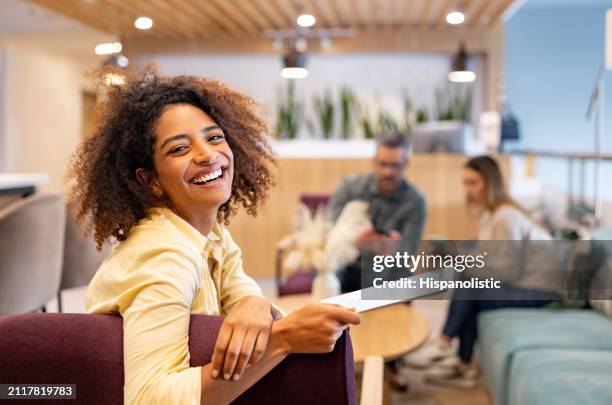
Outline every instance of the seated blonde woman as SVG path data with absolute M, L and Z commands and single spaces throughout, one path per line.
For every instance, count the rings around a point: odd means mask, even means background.
M 430 368 L 425 372 L 425 380 L 432 383 L 459 388 L 472 388 L 477 384 L 478 378 L 477 370 L 472 360 L 475 345 L 477 338 L 477 317 L 483 311 L 507 308 L 537 308 L 542 307 L 559 298 L 551 275 L 554 280 L 555 275 L 537 266 L 529 266 L 530 270 L 518 275 L 505 274 L 514 282 L 503 284 L 502 288 L 491 290 L 455 289 L 451 300 L 442 333 L 436 340 L 419 352 L 409 355 L 405 360 L 409 366 Z M 523 242 L 552 240 L 551 235 L 540 225 L 532 219 L 528 212 L 511 198 L 506 191 L 501 171 L 496 161 L 488 156 L 479 156 L 470 159 L 464 166 L 463 182 L 467 206 L 479 215 L 480 221 L 478 240 L 486 242 L 497 241 L 518 241 L 492 244 L 503 248 L 496 254 L 498 261 L 497 265 L 502 272 L 510 273 L 517 267 L 509 265 L 516 261 L 514 246 L 521 246 Z M 454 339 L 458 340 L 458 351 L 453 344 Z M 487 266 L 487 271 L 491 271 L 491 266 Z
M 241 205 L 253 216 L 271 185 L 269 165 L 274 160 L 267 141 L 268 126 L 257 114 L 255 101 L 216 81 L 192 76 L 165 77 L 148 68 L 128 75 L 124 85 L 107 87 L 104 100 L 98 109 L 100 121 L 94 136 L 83 143 L 75 154 L 67 177 L 71 185 L 69 195 L 79 208 L 79 218 L 91 224 L 98 247 L 110 240 L 117 242 L 88 287 L 85 309 L 91 313 L 119 313 L 123 318 L 124 367 L 125 373 L 124 397 L 126 404 L 222 404 L 231 402 L 277 365 L 290 353 L 329 353 L 347 325 L 360 323 L 359 315 L 352 310 L 321 304 L 308 305 L 284 318 L 263 296 L 259 287 L 244 271 L 240 249 L 223 225 Z M 190 368 L 188 331 L 191 314 L 225 315 L 211 363 Z

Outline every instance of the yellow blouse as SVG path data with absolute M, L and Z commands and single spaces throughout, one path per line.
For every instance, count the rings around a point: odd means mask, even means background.
M 249 295 L 263 296 L 259 286 L 243 272 L 240 250 L 228 231 L 217 223 L 206 237 L 168 208 L 155 208 L 130 231 L 128 238 L 114 247 L 89 284 L 86 297 L 86 309 L 88 313 L 119 313 L 123 318 L 124 369 L 125 374 L 124 399 L 125 404 L 201 404 L 201 367 L 190 367 L 188 340 L 190 314 L 225 315 L 241 299 Z

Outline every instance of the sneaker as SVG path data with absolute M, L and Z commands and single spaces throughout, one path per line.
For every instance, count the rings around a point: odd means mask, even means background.
M 478 383 L 478 374 L 477 370 L 471 367 L 464 369 L 457 365 L 452 367 L 447 367 L 437 366 L 424 372 L 425 378 L 425 382 L 436 385 L 444 386 L 448 387 L 466 389 L 475 388 Z
M 445 344 L 439 341 L 435 340 L 413 353 L 404 356 L 403 361 L 404 365 L 413 368 L 422 369 L 430 367 L 445 359 L 456 357 L 456 351 L 452 344 Z
M 451 355 L 453 356 L 446 357 L 436 362 L 433 367 L 438 368 L 451 368 L 459 366 L 461 362 L 458 356 L 456 355 Z

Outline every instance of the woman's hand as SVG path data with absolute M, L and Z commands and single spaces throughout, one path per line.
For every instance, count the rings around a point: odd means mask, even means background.
M 259 361 L 267 347 L 273 320 L 270 303 L 264 298 L 256 296 L 249 296 L 240 300 L 232 310 L 225 318 L 217 339 L 212 359 L 212 377 L 216 378 L 221 374 L 225 380 L 238 380 L 242 375 L 246 367 Z
M 288 353 L 325 353 L 333 351 L 336 341 L 349 324 L 358 325 L 361 319 L 359 314 L 353 309 L 344 308 L 336 305 L 322 304 L 316 303 L 307 305 L 293 312 L 284 318 L 275 322 L 273 328 L 273 336 L 284 349 Z

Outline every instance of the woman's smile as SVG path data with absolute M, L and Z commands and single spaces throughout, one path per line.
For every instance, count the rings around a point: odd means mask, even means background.
M 189 183 L 197 188 L 218 188 L 223 186 L 227 179 L 227 167 L 218 167 L 211 170 L 201 170 L 196 173 L 189 181 Z

